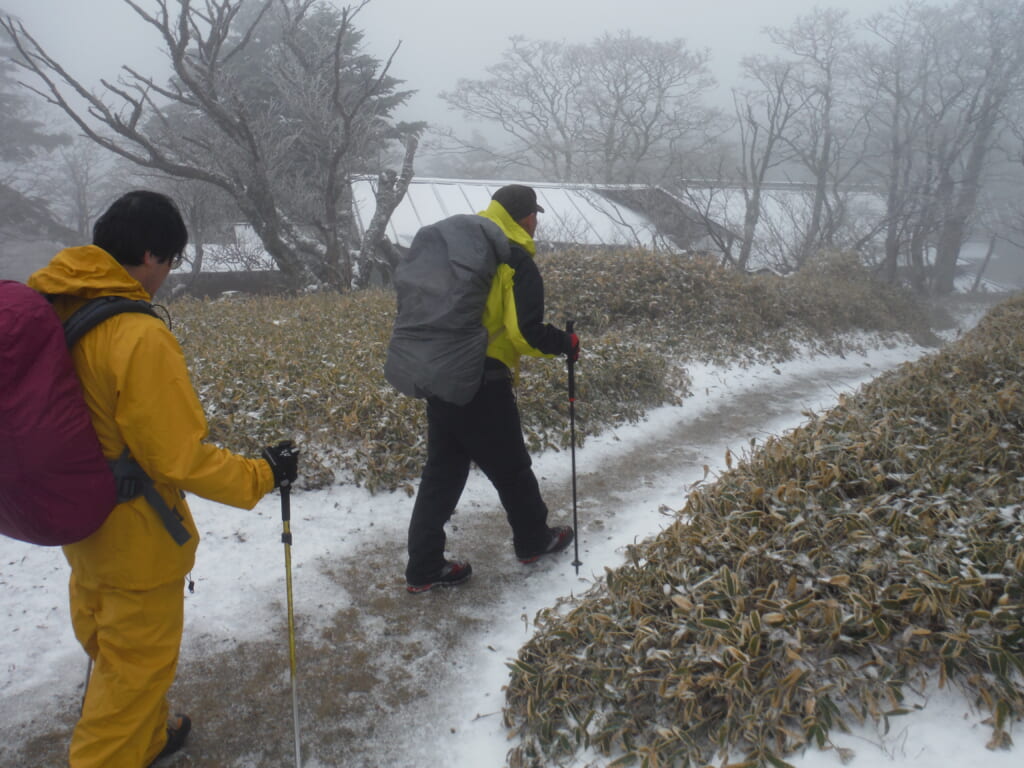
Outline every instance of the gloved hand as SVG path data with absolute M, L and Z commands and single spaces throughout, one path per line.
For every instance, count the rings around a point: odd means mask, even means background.
M 580 343 L 578 335 L 574 332 L 566 332 L 566 341 L 567 347 L 566 354 L 567 358 L 574 362 L 578 361 L 580 352 Z
M 272 470 L 276 487 L 289 487 L 297 479 L 298 458 L 300 451 L 291 441 L 283 441 L 274 446 L 266 446 L 261 453 L 262 458 L 267 461 Z

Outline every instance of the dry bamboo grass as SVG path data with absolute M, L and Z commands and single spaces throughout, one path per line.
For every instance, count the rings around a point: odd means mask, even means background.
M 504 718 L 522 739 L 508 757 L 511 767 L 550 766 L 588 746 L 610 756 L 608 765 L 697 766 L 739 759 L 734 765 L 786 765 L 785 756 L 808 745 L 828 747 L 832 730 L 866 720 L 882 722 L 905 712 L 904 691 L 931 678 L 962 687 L 970 698 L 991 713 L 991 747 L 1009 745 L 1009 722 L 1024 714 L 1024 513 L 1021 463 L 1024 452 L 1024 298 L 1018 297 L 995 308 L 975 330 L 942 352 L 883 376 L 786 436 L 771 439 L 709 485 L 692 490 L 675 523 L 655 539 L 631 548 L 629 561 L 583 595 L 537 615 L 537 633 L 513 662 Z
M 868 273 L 840 253 L 793 278 L 751 278 L 706 261 L 637 251 L 597 255 L 568 252 L 539 256 L 548 294 L 549 316 L 556 323 L 573 316 L 585 347 L 578 373 L 577 439 L 580 443 L 610 427 L 640 419 L 650 408 L 676 401 L 687 393 L 686 360 L 787 359 L 798 346 L 832 352 L 850 348 L 842 334 L 853 331 L 925 333 L 925 312 L 906 295 L 873 282 Z M 300 486 L 309 488 L 350 480 L 372 489 L 410 488 L 424 461 L 425 414 L 422 402 L 397 395 L 385 381 L 381 371 L 396 304 L 391 291 L 369 290 L 352 294 L 175 301 L 171 309 L 198 390 L 208 414 L 212 440 L 253 456 L 264 445 L 290 435 L 303 445 Z M 519 392 L 524 428 L 531 449 L 569 447 L 565 364 L 526 358 Z

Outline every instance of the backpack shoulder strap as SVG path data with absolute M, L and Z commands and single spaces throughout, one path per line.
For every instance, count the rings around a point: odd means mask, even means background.
M 117 296 L 104 296 L 88 301 L 71 315 L 64 323 L 65 336 L 69 348 L 73 347 L 87 332 L 109 318 L 122 313 L 144 313 L 159 318 L 151 303 L 143 300 L 135 300 Z
M 191 535 L 184 526 L 182 517 L 175 508 L 167 505 L 156 489 L 153 481 L 139 464 L 132 458 L 127 447 L 118 459 L 108 461 L 117 483 L 118 500 L 119 504 L 142 495 L 158 515 L 165 528 L 177 544 L 181 546 L 190 539 Z
M 157 513 L 167 531 L 178 545 L 182 545 L 192 537 L 184 527 L 181 516 L 172 508 L 167 505 L 156 491 L 153 481 L 130 455 L 126 448 L 120 458 L 109 462 L 117 485 L 119 503 L 130 500 L 140 495 L 144 496 Z M 90 300 L 72 314 L 63 325 L 68 348 L 72 348 L 87 332 L 109 318 L 122 313 L 141 313 L 159 317 L 149 302 L 114 296 L 106 296 Z

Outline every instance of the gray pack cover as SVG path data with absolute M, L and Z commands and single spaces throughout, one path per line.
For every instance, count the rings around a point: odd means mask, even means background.
M 489 335 L 481 321 L 497 265 L 509 261 L 510 244 L 498 225 L 482 216 L 464 214 L 453 216 L 422 228 L 416 234 L 408 252 L 399 262 L 395 274 L 398 308 L 384 368 L 385 377 L 399 392 L 412 397 L 436 397 L 457 405 L 465 405 L 474 397 L 481 383 Z

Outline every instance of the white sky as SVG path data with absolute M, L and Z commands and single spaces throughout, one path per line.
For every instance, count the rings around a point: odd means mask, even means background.
M 626 30 L 657 40 L 683 38 L 691 49 L 708 49 L 724 95 L 734 82 L 739 60 L 750 53 L 767 52 L 771 48 L 762 31 L 766 25 L 788 28 L 796 18 L 818 7 L 838 7 L 843 3 L 817 0 L 555 0 L 508 0 L 484 3 L 479 0 L 374 0 L 356 17 L 371 52 L 383 58 L 402 42 L 391 73 L 406 81 L 406 87 L 419 91 L 402 119 L 455 122 L 456 117 L 436 97 L 439 91 L 451 89 L 460 77 L 479 77 L 485 68 L 499 62 L 512 34 L 538 40 L 590 41 L 605 33 Z M 160 66 L 159 37 L 121 0 L 0 0 L 0 9 L 20 17 L 30 32 L 59 60 L 87 80 L 115 77 L 122 62 L 141 66 L 150 73 Z M 858 20 L 896 5 L 899 0 L 859 0 L 849 12 Z M 151 0 L 139 0 L 144 7 L 156 6 Z
M 509 675 L 506 665 L 533 631 L 522 621 L 571 592 L 582 593 L 605 568 L 622 564 L 626 545 L 658 532 L 670 519 L 656 512 L 661 505 L 679 509 L 690 484 L 701 479 L 703 462 L 720 473 L 727 447 L 739 454 L 748 446 L 747 437 L 688 446 L 697 458 L 621 492 L 602 526 L 588 527 L 592 510 L 585 508 L 580 520 L 580 574 L 575 576 L 569 554 L 546 562 L 501 586 L 494 573 L 506 563 L 474 561 L 472 532 L 501 516 L 493 489 L 475 469 L 460 503 L 460 531 L 451 538 L 476 567 L 472 582 L 458 589 L 499 589 L 499 599 L 462 646 L 457 663 L 408 671 L 425 675 L 436 694 L 388 715 L 382 731 L 391 735 L 376 765 L 415 766 L 438 764 L 498 768 L 512 744 L 498 716 L 478 717 L 500 709 Z M 59 549 L 33 546 L 0 536 L 0 754 L 57 725 L 61 709 L 82 683 L 86 660 L 69 627 L 66 586 L 68 569 Z M 196 675 L 202 658 L 248 640 L 270 640 L 285 645 L 284 578 L 278 495 L 274 492 L 250 513 L 189 497 L 202 538 L 195 570 L 197 593 L 186 597 L 186 626 L 180 675 Z M 330 564 L 360 562 L 360 553 L 391 542 L 396 552 L 395 574 L 377 579 L 400 589 L 405 532 L 413 500 L 402 491 L 372 496 L 348 483 L 313 492 L 296 492 L 292 498 L 293 561 L 300 714 L 306 768 L 337 768 L 317 749 L 317 733 L 337 725 L 317 718 L 315 703 L 302 699 L 303 660 L 335 613 L 350 608 L 353 600 L 330 575 Z M 757 438 L 787 430 L 806 420 L 805 411 L 831 407 L 840 393 L 928 350 L 910 346 L 846 355 L 730 369 L 696 366 L 691 369 L 695 394 L 682 406 L 657 409 L 644 421 L 588 441 L 576 454 L 581 472 L 590 471 L 720 409 L 731 410 L 742 393 L 760 392 L 788 400 L 788 410 L 759 424 Z M 986 751 L 989 732 L 982 714 L 953 690 L 927 690 L 927 700 L 911 697 L 907 704 L 927 703 L 923 711 L 892 720 L 892 730 L 886 736 L 870 725 L 835 737 L 838 745 L 856 750 L 855 768 L 1019 768 L 1019 750 Z M 536 454 L 534 468 L 545 490 L 568 483 L 569 461 L 564 451 Z M 796 768 L 842 768 L 836 753 L 812 750 L 791 760 Z M 268 696 L 286 697 L 289 684 L 286 665 Z M 572 763 L 575 768 L 607 762 L 592 753 Z M 255 743 L 252 760 L 237 765 L 267 765 Z M 795 395 L 808 380 L 819 382 L 814 394 Z M 424 717 L 434 725 L 431 739 L 422 738 Z M 552 521 L 566 521 L 566 509 L 552 509 Z M 409 599 L 459 599 L 458 593 Z

